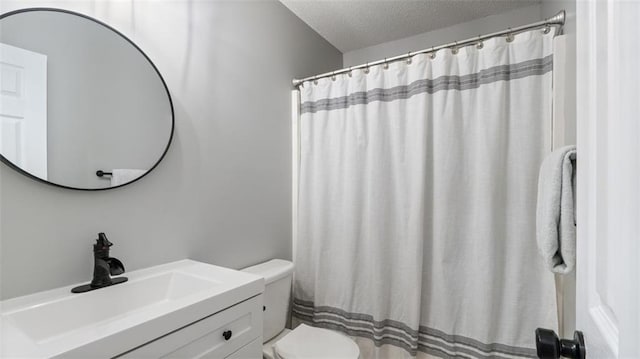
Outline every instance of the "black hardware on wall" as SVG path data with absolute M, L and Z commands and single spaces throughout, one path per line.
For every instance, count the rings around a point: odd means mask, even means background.
M 575 331 L 573 340 L 563 339 L 559 339 L 558 335 L 552 330 L 542 328 L 538 328 L 535 332 L 536 341 L 537 355 L 540 359 L 557 359 L 561 357 L 576 359 L 586 359 L 586 350 L 583 333 L 579 331 Z
M 96 173 L 97 177 L 102 177 L 106 175 L 107 176 L 111 176 L 114 174 L 111 172 L 107 172 L 100 170 L 96 171 Z

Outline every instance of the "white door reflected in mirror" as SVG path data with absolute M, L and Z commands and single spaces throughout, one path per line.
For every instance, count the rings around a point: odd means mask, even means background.
M 47 168 L 47 56 L 39 53 L 0 43 L 0 150 L 4 157 L 22 169 L 44 180 L 48 179 Z

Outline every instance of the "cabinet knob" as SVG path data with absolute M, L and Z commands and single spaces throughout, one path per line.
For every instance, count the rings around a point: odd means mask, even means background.
M 228 330 L 223 332 L 223 336 L 225 340 L 229 340 L 232 336 L 232 331 L 230 330 Z

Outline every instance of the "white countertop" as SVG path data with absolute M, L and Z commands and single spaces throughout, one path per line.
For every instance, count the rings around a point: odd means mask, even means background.
M 263 292 L 265 280 L 260 276 L 190 260 L 182 260 L 123 274 L 130 279 L 124 283 L 79 294 L 72 294 L 70 290 L 78 284 L 7 300 L 0 302 L 0 353 L 3 358 L 26 357 L 30 358 L 69 357 L 113 357 L 191 323 Z

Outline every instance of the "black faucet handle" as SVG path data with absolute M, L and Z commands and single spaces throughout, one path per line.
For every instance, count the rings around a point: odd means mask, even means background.
M 109 247 L 113 245 L 107 238 L 105 233 L 101 232 L 98 235 L 97 243 L 96 243 L 98 247 Z

